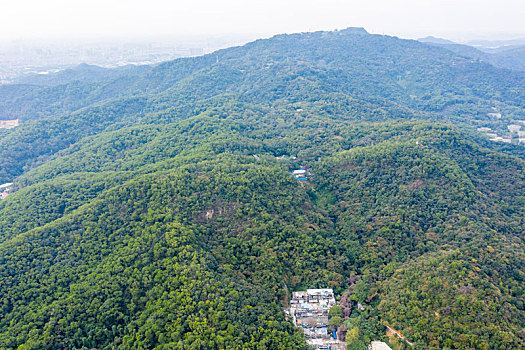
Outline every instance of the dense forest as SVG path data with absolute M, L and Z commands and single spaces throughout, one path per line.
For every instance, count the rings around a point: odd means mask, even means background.
M 474 47 L 466 44 L 459 44 L 454 42 L 433 37 L 427 37 L 418 40 L 425 43 L 445 48 L 459 55 L 486 62 L 496 67 L 519 71 L 525 71 L 525 47 L 522 43 L 514 42 L 508 42 L 504 43 L 500 42 L 477 44 L 478 47 Z
M 505 349 L 525 347 L 525 153 L 522 145 L 493 143 L 475 129 L 481 125 L 502 132 L 525 117 L 525 73 L 507 71 L 419 42 L 369 34 L 357 27 L 339 31 L 282 35 L 200 57 L 180 59 L 154 66 L 104 72 L 94 68 L 47 77 L 44 85 L 31 83 L 0 86 L 0 119 L 21 118 L 20 127 L 0 131 L 0 182 L 15 182 L 11 195 L 0 201 L 0 349 L 307 349 L 303 335 L 284 315 L 291 291 L 331 287 L 348 312 L 341 320 L 349 349 L 365 349 L 370 340 L 384 340 L 396 349 Z M 297 181 L 289 172 L 302 166 L 309 170 L 308 181 Z M 403 334 L 409 342 L 386 336 L 387 326 Z

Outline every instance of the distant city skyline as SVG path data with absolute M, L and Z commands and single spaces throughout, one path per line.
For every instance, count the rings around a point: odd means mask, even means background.
M 479 39 L 508 39 L 525 37 L 525 2 L 520 0 L 367 0 L 327 0 L 321 1 L 301 0 L 257 0 L 247 1 L 233 0 L 213 1 L 209 0 L 179 1 L 151 0 L 147 1 L 129 0 L 77 0 L 73 1 L 59 0 L 26 0 L 10 1 L 0 0 L 0 41 L 26 40 L 61 40 L 79 38 L 124 38 L 128 40 L 162 37 L 210 37 L 243 36 L 247 38 L 267 37 L 276 34 L 308 31 L 341 29 L 352 26 L 363 27 L 371 33 L 393 35 L 405 38 L 417 38 L 430 35 L 460 42 Z

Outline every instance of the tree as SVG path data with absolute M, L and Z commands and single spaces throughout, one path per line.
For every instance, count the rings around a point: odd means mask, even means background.
M 342 317 L 338 316 L 333 316 L 335 317 L 330 318 L 329 323 L 330 326 L 335 327 L 340 327 L 338 326 L 342 325 L 343 321 Z
M 346 340 L 347 346 L 350 345 L 358 340 L 360 336 L 360 332 L 358 327 L 355 327 L 351 329 L 346 333 Z
M 335 305 L 331 307 L 329 311 L 329 315 L 330 317 L 334 317 L 337 316 L 342 318 L 344 315 L 343 316 L 343 311 L 341 307 L 337 305 Z

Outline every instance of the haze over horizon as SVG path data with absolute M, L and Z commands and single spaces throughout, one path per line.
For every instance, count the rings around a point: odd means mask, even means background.
M 374 0 L 368 2 L 335 0 L 319 1 L 249 1 L 229 0 L 217 2 L 206 0 L 195 1 L 191 3 L 176 1 L 154 0 L 146 2 L 136 0 L 126 1 L 121 0 L 105 1 L 99 0 L 70 2 L 63 0 L 52 0 L 44 2 L 33 0 L 24 0 L 17 2 L 4 2 L 0 7 L 0 41 L 27 40 L 69 40 L 77 38 L 109 38 L 142 39 L 156 37 L 211 37 L 240 36 L 250 39 L 284 33 L 341 29 L 348 27 L 363 27 L 371 33 L 393 35 L 405 38 L 417 38 L 431 35 L 461 42 L 479 39 L 511 39 L 525 36 L 523 21 L 525 14 L 525 3 L 517 0 L 503 0 L 498 2 L 466 0 L 460 3 L 452 0 L 427 0 L 423 1 L 403 0 L 392 1 Z

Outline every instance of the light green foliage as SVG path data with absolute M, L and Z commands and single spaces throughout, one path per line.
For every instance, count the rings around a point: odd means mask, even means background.
M 329 311 L 329 316 L 332 317 L 344 317 L 343 312 L 341 307 L 337 305 L 335 305 L 331 307 Z
M 358 327 L 354 327 L 350 329 L 349 329 L 347 333 L 346 334 L 346 340 L 347 346 L 349 346 L 358 341 L 360 337 L 360 332 Z

